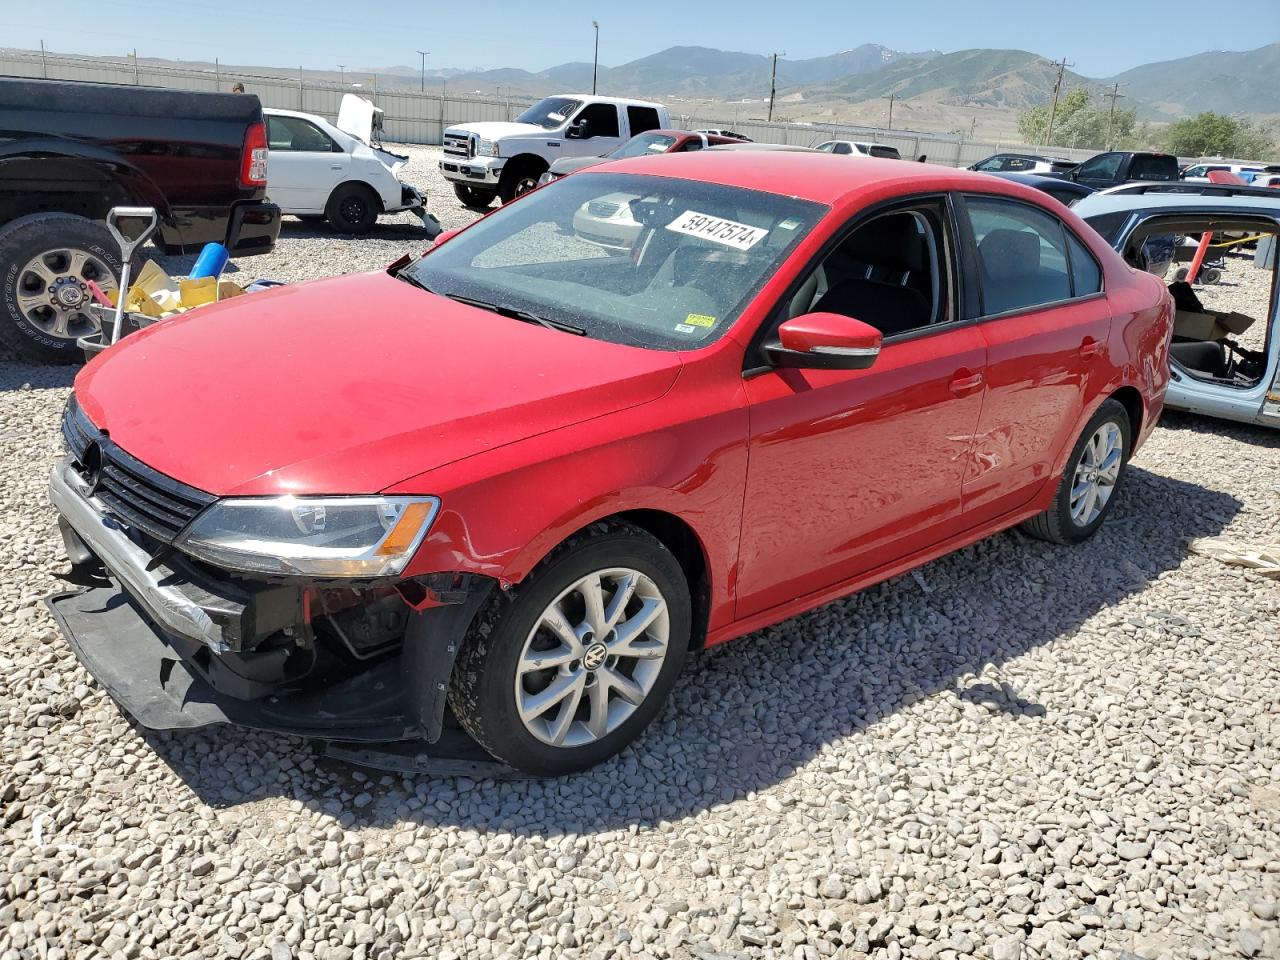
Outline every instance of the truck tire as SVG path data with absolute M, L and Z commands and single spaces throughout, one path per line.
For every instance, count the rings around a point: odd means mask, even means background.
M 466 207 L 474 209 L 488 209 L 497 195 L 493 192 L 483 190 L 463 184 L 455 184 L 453 188 L 457 199 Z
M 525 159 L 511 162 L 504 168 L 499 187 L 499 196 L 504 204 L 508 203 L 520 196 L 536 188 L 540 177 L 550 166 L 539 158 L 530 156 Z
M 46 212 L 21 217 L 0 228 L 0 345 L 21 360 L 50 363 L 78 363 L 84 357 L 75 340 L 98 330 L 100 325 L 87 308 L 92 299 L 86 284 L 90 279 L 106 291 L 116 291 L 123 262 L 117 244 L 102 224 L 74 214 Z M 137 276 L 142 257 L 135 255 L 133 276 Z
M 326 217 L 331 226 L 340 233 L 354 235 L 367 233 L 374 225 L 381 210 L 381 204 L 372 189 L 361 183 L 345 183 L 335 188 L 326 206 Z

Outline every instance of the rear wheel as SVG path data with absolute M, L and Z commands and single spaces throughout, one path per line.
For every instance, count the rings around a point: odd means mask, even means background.
M 678 562 L 660 542 L 644 531 L 626 524 L 598 524 L 566 543 L 519 586 L 498 596 L 478 617 L 454 668 L 449 698 L 452 711 L 469 734 L 496 757 L 521 770 L 538 775 L 558 775 L 586 769 L 618 753 L 644 729 L 661 708 L 683 664 L 690 636 L 691 610 L 689 590 Z
M 83 353 L 76 345 L 76 339 L 99 331 L 99 322 L 88 308 L 93 299 L 87 283 L 92 281 L 105 292 L 116 292 L 122 264 L 119 248 L 103 225 L 80 216 L 62 213 L 41 213 L 19 218 L 0 230 L 0 341 L 22 359 L 40 362 L 71 363 L 83 361 Z
M 457 198 L 466 207 L 477 209 L 486 209 L 491 206 L 496 196 L 496 192 L 483 190 L 463 184 L 455 184 L 453 189 Z
M 341 185 L 334 190 L 326 206 L 326 217 L 333 228 L 341 233 L 354 235 L 368 232 L 376 222 L 380 209 L 378 198 L 370 188 L 362 184 L 349 183 Z
M 1050 508 L 1021 525 L 1024 531 L 1037 538 L 1060 544 L 1074 544 L 1085 540 L 1099 528 L 1112 506 L 1126 468 L 1131 448 L 1131 425 L 1125 407 L 1114 399 L 1108 399 L 1102 405 L 1084 430 L 1069 459 Z

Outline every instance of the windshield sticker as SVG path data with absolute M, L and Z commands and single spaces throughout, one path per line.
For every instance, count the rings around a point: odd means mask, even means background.
M 689 334 L 698 332 L 698 328 L 685 324 L 677 324 L 674 328 L 677 332 Z
M 716 318 L 708 315 L 689 314 L 685 320 L 685 324 L 693 326 L 709 328 L 713 327 L 716 322 Z
M 782 221 L 778 224 L 778 229 L 787 230 L 789 231 L 794 230 L 800 226 L 800 221 L 798 220 L 789 218 Z
M 768 230 L 689 210 L 680 215 L 668 225 L 665 229 L 729 246 L 739 250 L 751 249 L 768 235 Z

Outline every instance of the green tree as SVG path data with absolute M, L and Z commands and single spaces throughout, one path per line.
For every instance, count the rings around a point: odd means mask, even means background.
M 1100 149 L 1127 144 L 1133 136 L 1137 123 L 1136 110 L 1116 110 L 1112 116 L 1109 103 L 1102 107 L 1094 107 L 1090 90 L 1078 88 L 1068 92 L 1059 102 L 1053 121 L 1051 145 Z M 1045 104 L 1027 109 L 1019 116 L 1019 130 L 1026 144 L 1037 144 L 1045 143 L 1049 127 L 1051 108 Z
M 1183 118 L 1171 124 L 1165 133 L 1164 144 L 1168 151 L 1181 156 L 1218 156 L 1262 160 L 1276 149 L 1269 130 L 1246 120 L 1208 112 L 1204 112 L 1194 117 Z

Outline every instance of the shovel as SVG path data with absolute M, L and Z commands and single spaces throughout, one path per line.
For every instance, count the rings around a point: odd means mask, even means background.
M 106 226 L 121 248 L 122 268 L 111 340 L 112 345 L 118 341 L 122 332 L 124 306 L 130 282 L 131 260 L 136 249 L 152 236 L 158 225 L 157 211 L 152 207 L 138 207 L 119 206 L 111 208 L 106 217 Z M 121 218 L 140 219 L 148 221 L 141 233 L 133 239 L 129 238 L 119 229 L 118 222 Z

